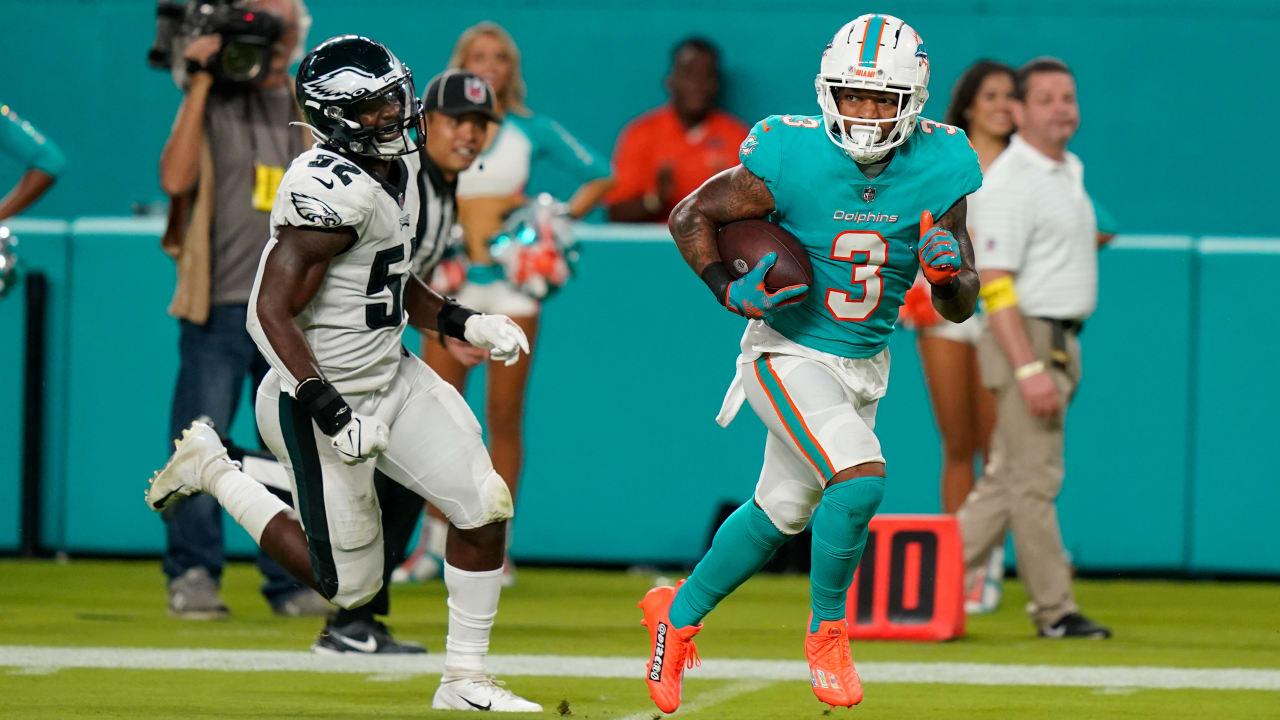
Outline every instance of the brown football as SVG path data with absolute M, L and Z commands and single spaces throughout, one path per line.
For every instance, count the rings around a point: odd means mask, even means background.
M 777 225 L 761 219 L 749 219 L 730 223 L 719 228 L 718 247 L 722 260 L 734 278 L 740 277 L 754 268 L 759 259 L 770 252 L 777 252 L 777 260 L 765 277 L 765 288 L 771 291 L 798 284 L 811 285 L 813 276 L 810 260 L 802 245 L 791 233 Z

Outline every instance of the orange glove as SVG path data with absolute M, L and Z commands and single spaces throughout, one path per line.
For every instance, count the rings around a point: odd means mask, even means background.
M 934 219 L 927 209 L 922 213 L 920 227 L 920 240 L 917 251 L 920 265 L 927 280 L 933 285 L 946 285 L 957 275 L 962 265 L 962 261 L 958 242 L 948 230 L 934 225 Z

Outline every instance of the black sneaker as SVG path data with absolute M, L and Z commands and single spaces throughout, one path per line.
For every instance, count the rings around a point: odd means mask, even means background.
M 417 643 L 396 641 L 384 623 L 365 620 L 357 620 L 341 627 L 329 622 L 310 649 L 317 654 L 422 654 L 427 652 L 426 648 Z
M 1039 628 L 1038 633 L 1039 637 L 1058 639 L 1059 638 L 1092 638 L 1103 639 L 1110 638 L 1112 634 L 1108 628 L 1097 624 L 1081 614 L 1077 612 L 1068 614 L 1051 625 Z

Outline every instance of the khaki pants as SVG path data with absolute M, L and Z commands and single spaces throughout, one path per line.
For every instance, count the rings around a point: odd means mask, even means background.
M 1009 363 L 989 327 L 978 341 L 978 355 L 983 383 L 995 392 L 997 400 L 997 419 L 985 472 L 957 514 L 963 538 L 965 562 L 969 577 L 977 574 L 992 548 L 1003 542 L 1006 532 L 1012 532 L 1019 576 L 1023 579 L 1030 599 L 1027 610 L 1036 626 L 1046 626 L 1077 610 L 1072 593 L 1070 570 L 1064 552 L 1055 503 L 1064 477 L 1064 426 L 1061 419 L 1045 420 L 1030 416 Z M 1054 325 L 1041 319 L 1025 318 L 1025 324 L 1034 354 L 1046 363 L 1065 403 L 1070 401 L 1081 378 L 1080 345 L 1074 333 L 1066 332 L 1066 349 L 1070 356 L 1065 368 L 1049 362 Z

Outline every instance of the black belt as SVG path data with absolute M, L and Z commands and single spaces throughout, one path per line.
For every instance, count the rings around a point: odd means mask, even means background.
M 1044 321 L 1060 329 L 1079 335 L 1082 331 L 1084 326 L 1084 322 L 1079 320 L 1050 318 L 1044 317 L 1038 317 L 1034 319 Z
M 1049 323 L 1052 329 L 1050 352 L 1050 361 L 1060 369 L 1065 370 L 1069 367 L 1071 359 L 1067 346 L 1066 338 L 1067 332 L 1077 336 L 1083 329 L 1083 322 L 1078 320 L 1047 318 L 1041 317 L 1036 319 Z

